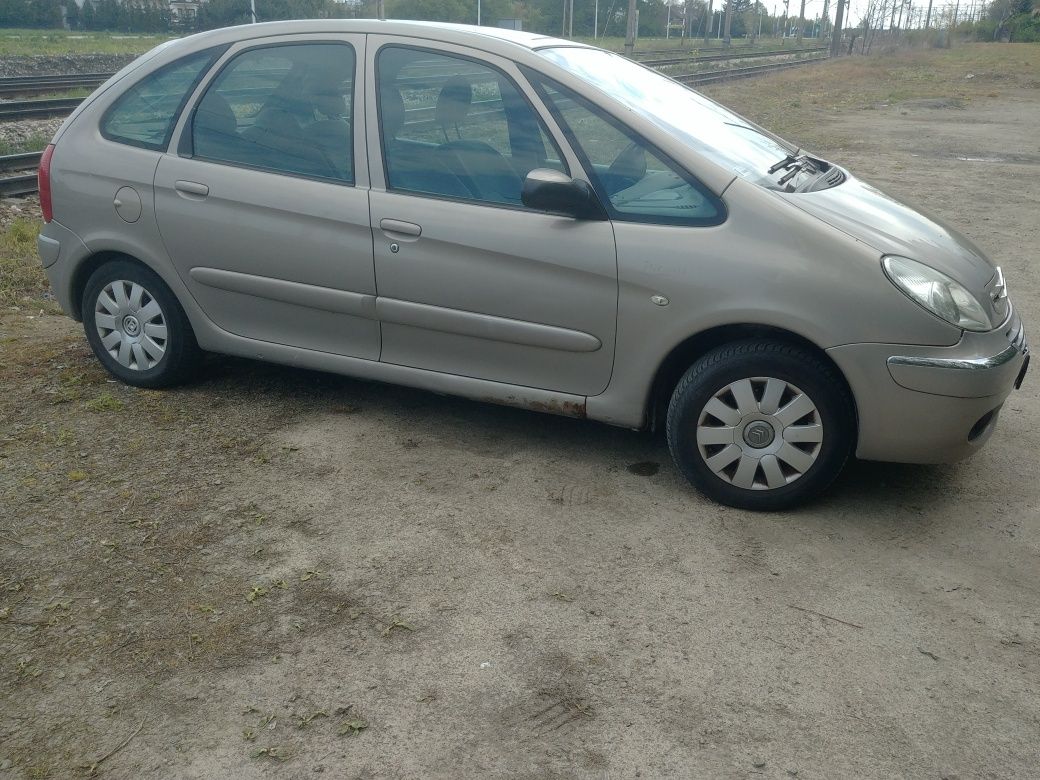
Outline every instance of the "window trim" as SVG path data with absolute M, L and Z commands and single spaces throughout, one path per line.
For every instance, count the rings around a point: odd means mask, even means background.
M 585 169 L 591 184 L 599 199 L 603 203 L 611 221 L 674 226 L 701 227 L 710 227 L 722 224 L 728 219 L 728 209 L 724 200 L 709 189 L 683 166 L 645 137 L 575 90 L 528 66 L 517 64 L 564 134 L 573 151 Z M 696 217 L 672 217 L 664 215 L 640 215 L 623 212 L 616 209 L 603 187 L 595 168 L 568 123 L 544 90 L 543 81 L 564 94 L 572 94 L 580 105 L 625 136 L 643 145 L 716 207 L 716 215 L 710 218 Z
M 194 124 L 197 112 L 210 90 L 214 89 L 224 72 L 241 56 L 263 49 L 305 45 L 339 45 L 348 47 L 353 54 L 351 83 L 353 92 L 351 99 L 350 139 L 349 146 L 353 160 L 356 141 L 356 114 L 358 98 L 358 85 L 357 81 L 359 56 L 357 47 L 350 41 L 323 38 L 312 40 L 275 41 L 244 47 L 235 52 L 215 70 L 191 108 L 181 131 L 177 151 L 179 157 L 212 164 L 315 181 L 349 187 L 356 187 L 356 166 L 352 161 L 349 179 L 345 179 L 290 171 L 234 161 L 211 158 L 194 154 Z M 200 83 L 196 83 L 190 94 L 197 90 Z
M 393 41 L 381 45 L 372 53 L 374 94 L 380 158 L 386 192 L 406 196 L 426 198 L 538 214 L 548 213 L 524 206 L 484 200 L 408 189 L 392 186 L 388 170 L 381 98 L 380 67 L 380 57 L 385 50 L 393 48 L 414 51 L 467 61 L 496 72 L 510 83 L 522 100 L 526 103 L 544 135 L 554 147 L 567 176 L 573 176 L 565 154 L 536 106 L 514 78 L 501 67 L 478 57 L 453 51 Z
M 230 43 L 196 51 L 179 58 L 148 73 L 129 87 L 121 91 L 118 97 L 106 108 L 98 122 L 98 131 L 103 138 L 111 142 L 154 151 L 163 152 L 167 150 L 185 107 L 214 64 L 229 49 Z M 182 97 L 173 113 L 162 143 L 156 144 L 115 136 L 106 131 L 106 126 L 113 112 L 118 109 L 130 91 L 154 77 L 184 64 L 185 61 L 208 52 L 210 56 L 200 69 Z

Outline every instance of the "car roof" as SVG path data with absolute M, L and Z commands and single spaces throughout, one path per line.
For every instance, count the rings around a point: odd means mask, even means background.
M 179 50 L 187 47 L 194 48 L 251 39 L 290 34 L 329 33 L 380 34 L 425 38 L 475 47 L 497 54 L 508 55 L 520 49 L 528 51 L 549 46 L 586 46 L 579 43 L 534 33 L 494 27 L 445 23 L 401 20 L 351 19 L 305 19 L 241 25 L 199 33 L 170 43 L 170 47 Z

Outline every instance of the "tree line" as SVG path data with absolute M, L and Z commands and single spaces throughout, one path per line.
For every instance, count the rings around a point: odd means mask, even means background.
M 95 31 L 148 32 L 188 32 L 250 22 L 250 0 L 212 0 L 199 4 L 195 18 L 178 18 L 171 12 L 168 0 L 84 0 L 82 8 L 73 0 L 0 0 L 0 27 L 70 28 Z M 638 35 L 645 37 L 675 36 L 739 38 L 767 35 L 827 36 L 829 19 L 799 20 L 796 15 L 771 16 L 762 0 L 689 0 L 667 3 L 662 0 L 638 0 Z M 627 0 L 563 0 L 481 0 L 481 22 L 494 25 L 505 19 L 520 19 L 525 30 L 554 35 L 599 36 L 624 36 L 626 26 Z M 992 0 L 968 21 L 959 16 L 950 26 L 959 33 L 985 40 L 1040 40 L 1040 15 L 1033 12 L 1040 0 Z M 255 0 L 258 21 L 298 18 L 370 18 L 378 15 L 377 0 Z M 393 18 L 470 23 L 477 22 L 477 0 L 384 0 L 386 16 Z M 857 23 L 847 18 L 845 29 L 874 28 L 877 17 L 885 19 L 903 0 L 871 0 L 864 18 Z M 937 1 L 931 28 L 941 18 Z M 797 0 L 788 4 L 793 15 L 799 4 Z M 919 17 L 916 24 L 901 25 L 904 29 L 922 25 Z M 568 9 L 573 9 L 573 19 L 568 18 Z
M 179 18 L 171 12 L 168 0 L 84 0 L 82 8 L 73 0 L 0 0 L 0 27 L 59 28 L 65 26 L 78 30 L 133 32 L 187 32 L 250 22 L 250 0 L 212 0 L 199 4 L 195 18 Z M 627 0 L 598 0 L 574 0 L 572 7 L 567 0 L 481 0 L 481 23 L 495 25 L 506 19 L 520 19 L 524 30 L 559 35 L 572 31 L 575 36 L 624 36 L 626 24 Z M 705 0 L 666 3 L 662 0 L 638 0 L 639 35 L 656 37 L 668 34 L 717 37 L 727 0 Z M 296 18 L 371 18 L 378 15 L 377 0 L 254 0 L 259 22 Z M 477 23 L 477 0 L 384 0 L 386 16 L 392 18 L 468 23 Z M 754 35 L 761 15 L 764 34 L 772 34 L 777 24 L 757 0 L 730 0 L 731 36 Z M 573 20 L 567 17 L 569 7 L 573 9 Z

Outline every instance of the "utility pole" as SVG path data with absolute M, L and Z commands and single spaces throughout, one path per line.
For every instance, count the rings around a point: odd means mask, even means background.
M 629 0 L 628 7 L 626 38 L 624 46 L 625 55 L 629 57 L 633 56 L 636 34 L 636 28 L 637 24 L 636 19 L 636 0 Z
M 790 0 L 784 0 L 784 10 L 782 27 L 781 32 L 781 47 L 785 47 L 785 42 L 788 23 L 788 12 Z
M 598 10 L 599 0 L 595 0 L 594 11 L 594 39 L 598 39 Z
M 250 0 L 250 5 L 251 23 L 257 23 L 257 17 L 255 7 L 255 0 Z
M 708 0 L 706 12 L 704 32 L 704 43 L 707 45 L 713 21 L 712 9 L 713 5 L 713 0 Z
M 574 0 L 568 0 L 568 37 L 573 39 L 573 27 L 574 5 Z
M 476 22 L 477 26 L 481 26 L 481 0 L 477 0 L 477 20 Z
M 829 0 L 824 0 L 824 4 L 820 24 L 820 29 L 819 36 L 823 37 L 826 35 L 829 22 Z
M 670 28 L 671 4 L 670 0 L 667 4 L 666 30 L 666 40 L 670 39 Z
M 835 21 L 832 36 L 830 56 L 838 56 L 841 50 L 841 42 L 843 30 L 844 12 L 844 0 L 837 0 Z
M 799 30 L 797 38 L 797 44 L 800 48 L 802 44 L 803 38 L 803 31 L 805 20 L 805 8 L 806 0 L 801 0 L 801 5 L 799 17 Z

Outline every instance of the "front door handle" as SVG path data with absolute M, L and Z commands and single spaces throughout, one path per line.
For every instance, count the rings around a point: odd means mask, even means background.
M 409 222 L 393 219 L 385 218 L 380 220 L 379 226 L 387 237 L 402 240 L 416 240 L 421 236 L 422 230 L 421 226 Z
M 182 193 L 202 197 L 206 197 L 209 193 L 209 187 L 204 184 L 192 181 L 184 180 L 177 180 L 174 185 L 175 189 Z

